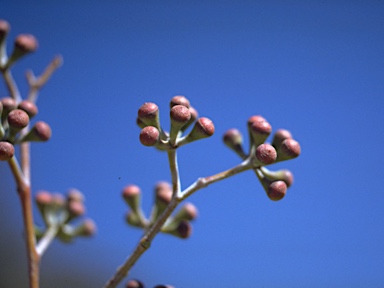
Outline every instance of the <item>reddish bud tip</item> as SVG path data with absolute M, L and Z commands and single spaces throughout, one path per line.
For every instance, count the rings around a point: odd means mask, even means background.
M 83 193 L 76 189 L 72 188 L 68 190 L 67 195 L 67 200 L 70 202 L 84 202 L 85 198 L 83 194 Z
M 51 138 L 52 132 L 50 127 L 46 122 L 40 121 L 35 123 L 35 124 L 25 137 L 21 140 L 24 141 L 34 141 L 43 142 L 47 141 Z
M 290 159 L 295 158 L 299 156 L 301 152 L 301 148 L 299 143 L 296 140 L 292 139 L 285 139 L 281 144 L 279 152 L 280 151 L 284 154 L 284 158 Z
M 171 100 L 170 105 L 171 109 L 173 106 L 180 105 L 184 106 L 188 108 L 190 107 L 190 103 L 188 99 L 184 96 L 178 95 L 179 96 L 174 96 Z
M 291 133 L 287 130 L 283 129 L 280 129 L 276 131 L 273 137 L 272 144 L 277 150 L 285 139 L 289 139 L 293 137 L 292 136 Z
M 140 141 L 143 145 L 148 146 L 152 146 L 156 144 L 159 140 L 159 131 L 156 127 L 150 126 L 146 126 L 148 127 L 143 128 L 140 133 Z
M 82 236 L 91 236 L 95 234 L 96 234 L 96 229 L 97 231 L 96 225 L 94 221 L 90 219 L 85 219 L 82 225 Z
M 255 122 L 266 122 L 266 119 L 263 117 L 259 115 L 253 115 L 255 116 L 251 116 L 248 120 L 247 123 L 249 127 Z
M 268 144 L 262 144 L 258 146 L 256 150 L 256 158 L 262 163 L 266 165 L 271 164 L 275 162 L 277 157 L 277 153 L 275 149 L 272 145 Z
M 223 136 L 223 141 L 228 147 L 232 148 L 242 144 L 243 143 L 243 139 L 241 133 L 240 134 L 239 130 L 232 128 L 234 129 L 229 129 Z
M 32 102 L 27 100 L 23 100 L 23 101 L 19 103 L 18 108 L 24 111 L 28 114 L 29 118 L 31 118 L 37 114 L 38 113 L 38 109 L 36 105 Z
M 268 136 L 271 132 L 272 128 L 270 124 L 266 121 L 254 121 L 251 126 L 251 132 L 257 135 L 264 135 Z
M 19 50 L 23 53 L 25 53 L 34 52 L 38 47 L 38 42 L 36 38 L 33 35 L 29 34 L 20 34 L 15 40 L 15 48 Z
M 159 116 L 158 115 L 159 110 L 157 105 L 154 103 L 150 102 L 146 102 L 139 108 L 138 112 L 138 116 L 141 120 L 145 122 L 145 119 L 154 119 Z
M 155 190 L 156 202 L 159 202 L 165 204 L 169 204 L 172 198 L 172 189 L 171 185 L 167 182 L 165 182 L 161 181 L 163 182 L 158 182 L 155 187 Z
M 10 126 L 14 128 L 19 130 L 27 126 L 29 122 L 29 118 L 28 114 L 24 111 L 20 109 L 14 109 L 16 110 L 12 110 L 8 115 L 8 122 Z
M 7 114 L 8 113 L 13 110 L 17 108 L 17 103 L 14 99 L 9 97 L 4 97 L 6 98 L 2 98 L 1 101 L 3 108 L 3 112 L 4 110 Z
M 13 156 L 15 151 L 14 152 L 14 148 L 13 144 L 10 143 L 5 141 L 0 141 L 0 161 L 6 161 L 10 160 Z
M 10 25 L 6 20 L 0 19 L 0 43 L 4 37 L 5 39 L 5 36 L 9 33 L 10 29 Z
M 182 210 L 184 215 L 185 215 L 185 220 L 192 220 L 196 219 L 198 214 L 198 210 L 197 210 L 196 206 L 191 203 L 187 203 L 180 209 Z
M 178 123 L 183 124 L 187 123 L 190 119 L 191 118 L 191 114 L 189 110 L 186 106 L 180 105 L 176 105 L 171 108 L 170 113 L 171 120 Z
M 276 201 L 281 200 L 285 195 L 287 190 L 287 186 L 285 182 L 283 181 L 273 181 L 268 187 L 268 196 L 271 200 Z
M 131 199 L 141 194 L 141 190 L 138 186 L 134 185 L 129 185 L 125 187 L 124 188 L 122 191 L 122 195 L 124 199 Z
M 137 280 L 129 280 L 127 284 L 126 283 L 126 288 L 144 288 L 144 287 L 143 283 Z
M 201 134 L 201 135 L 205 135 L 207 137 L 211 136 L 214 134 L 215 128 L 213 122 L 209 119 L 205 117 L 202 117 L 198 119 L 195 126 Z
M 69 213 L 72 217 L 77 217 L 81 216 L 85 214 L 85 210 L 86 210 L 84 205 L 83 202 L 75 201 L 69 201 L 68 204 L 67 208 Z
M 38 191 L 35 197 L 35 202 L 39 205 L 43 206 L 50 205 L 52 202 L 52 196 L 49 192 L 45 191 Z

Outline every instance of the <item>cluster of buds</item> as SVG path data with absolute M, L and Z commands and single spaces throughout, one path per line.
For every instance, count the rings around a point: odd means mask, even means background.
M 56 234 L 55 236 L 60 240 L 64 242 L 71 242 L 73 238 L 81 236 L 86 237 L 94 235 L 96 231 L 95 223 L 90 219 L 84 219 L 79 223 L 73 223 L 85 214 L 84 197 L 82 193 L 75 189 L 70 189 L 65 198 L 63 195 L 55 193 L 50 193 L 46 191 L 40 191 L 36 194 L 35 201 L 46 226 L 45 229 L 35 228 L 36 237 L 39 240 L 49 233 L 46 232 L 53 230 Z
M 12 158 L 14 154 L 14 145 L 22 142 L 31 141 L 47 141 L 51 136 L 51 131 L 50 127 L 47 123 L 40 121 L 35 123 L 33 127 L 29 129 L 30 120 L 38 113 L 38 108 L 34 102 L 27 100 L 20 101 L 11 97 L 5 97 L 0 100 L 0 161 L 6 161 Z M 16 37 L 13 51 L 9 57 L 6 55 L 6 38 L 10 29 L 9 23 L 0 19 L 0 71 L 5 74 L 13 64 L 23 56 L 36 50 L 39 44 L 33 35 L 27 34 L 22 34 Z
M 42 121 L 37 121 L 30 129 L 29 124 L 31 119 L 37 114 L 38 110 L 37 106 L 32 101 L 24 100 L 17 104 L 15 99 L 8 97 L 0 99 L 0 113 L 1 117 L 0 128 L 0 161 L 8 161 L 14 154 L 14 145 L 24 142 L 33 141 L 43 142 L 49 140 L 51 136 L 51 129 L 49 125 Z
M 155 185 L 154 192 L 155 201 L 152 209 L 151 216 L 147 218 L 144 214 L 141 207 L 141 189 L 135 185 L 129 185 L 124 188 L 122 192 L 123 198 L 129 207 L 130 209 L 126 215 L 126 222 L 132 226 L 144 229 L 148 229 L 164 211 L 171 201 L 172 195 L 172 189 L 170 184 L 166 182 L 160 182 Z M 197 209 L 192 203 L 185 203 L 175 214 L 169 217 L 161 229 L 161 232 L 169 234 L 184 239 L 189 237 L 192 232 L 192 228 L 191 221 L 197 217 Z
M 144 284 L 141 281 L 134 279 L 128 281 L 125 287 L 128 288 L 145 288 Z M 157 285 L 152 288 L 174 288 L 174 286 L 168 285 Z
M 163 130 L 160 123 L 159 110 L 158 106 L 155 103 L 149 102 L 143 104 L 138 111 L 137 125 L 142 129 L 140 133 L 140 142 L 146 146 L 153 146 L 161 150 L 166 150 L 173 149 L 197 140 L 212 136 L 215 129 L 211 120 L 205 117 L 198 118 L 198 113 L 190 104 L 189 100 L 183 96 L 176 96 L 171 99 L 170 106 L 170 117 L 171 123 L 169 133 Z M 190 132 L 184 136 L 182 135 L 185 130 L 193 124 L 194 125 Z
M 248 159 L 252 164 L 254 170 L 269 198 L 275 201 L 282 199 L 285 195 L 288 187 L 292 186 L 293 180 L 293 174 L 288 170 L 284 169 L 276 171 L 270 171 L 265 166 L 282 161 L 292 159 L 298 157 L 301 152 L 300 144 L 294 139 L 289 131 L 281 129 L 276 131 L 273 137 L 271 144 L 265 142 L 272 131 L 272 127 L 264 117 L 257 115 L 249 118 L 247 123 L 250 141 L 250 145 L 249 154 L 245 153 L 243 146 L 243 138 L 240 132 L 236 129 L 231 129 L 226 132 L 223 137 L 223 141 L 228 147 L 234 151 L 243 159 Z
M 35 51 L 38 47 L 38 41 L 33 35 L 29 34 L 21 34 L 16 37 L 14 44 L 13 50 L 9 58 L 6 53 L 6 39 L 8 34 L 10 30 L 10 25 L 7 21 L 0 19 L 0 54 L 1 58 L 0 59 L 0 71 L 5 71 L 9 69 L 13 64 L 24 56 L 30 53 Z

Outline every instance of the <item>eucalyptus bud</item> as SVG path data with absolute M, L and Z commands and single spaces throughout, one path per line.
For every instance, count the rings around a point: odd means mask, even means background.
M 7 161 L 11 159 L 15 153 L 13 144 L 10 143 L 6 141 L 0 141 L 0 161 Z
M 214 134 L 215 128 L 213 122 L 209 119 L 204 117 L 200 117 L 196 122 L 194 126 L 188 135 L 180 140 L 179 145 L 183 145 L 191 142 L 194 141 L 212 136 Z

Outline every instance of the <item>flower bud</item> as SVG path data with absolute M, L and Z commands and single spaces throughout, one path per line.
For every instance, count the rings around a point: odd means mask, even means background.
M 284 169 L 276 171 L 271 171 L 269 170 L 265 167 L 261 167 L 260 170 L 265 177 L 272 181 L 280 180 L 285 182 L 288 188 L 293 184 L 293 183 L 294 178 L 292 172 L 286 169 Z
M 152 126 L 148 126 L 144 128 L 143 128 L 140 133 L 140 141 L 143 145 L 148 146 L 152 146 L 157 144 L 159 140 L 159 131 L 156 127 Z
M 0 46 L 1 46 L 10 30 L 10 25 L 6 20 L 0 19 Z
M 277 155 L 275 148 L 272 145 L 268 144 L 262 144 L 258 146 L 256 150 L 256 157 L 259 162 L 263 165 L 266 165 L 274 163 L 276 161 Z
M 196 109 L 191 106 L 190 105 L 189 110 L 191 116 L 189 120 L 181 129 L 181 131 L 185 131 L 188 127 L 190 127 L 191 124 L 195 122 L 198 117 L 198 113 Z
M 9 113 L 13 110 L 17 108 L 17 103 L 14 99 L 9 97 L 1 98 L 2 108 L 1 118 L 3 122 L 7 117 Z
M 10 129 L 10 135 L 14 135 L 29 124 L 29 118 L 28 114 L 24 111 L 20 109 L 17 109 L 13 110 L 9 113 L 7 118 Z
M 134 185 L 129 185 L 125 187 L 122 192 L 122 196 L 125 201 L 132 210 L 133 211 L 136 213 L 138 213 L 140 209 L 141 191 L 141 190 L 138 186 Z
M 29 34 L 21 34 L 15 39 L 14 48 L 14 49 L 6 65 L 7 70 L 14 62 L 15 62 L 25 55 L 29 53 L 34 52 L 38 47 L 38 42 L 36 38 L 33 35 Z
M 15 153 L 13 144 L 10 143 L 5 141 L 0 141 L 0 161 L 7 161 L 11 159 Z
M 18 108 L 24 111 L 28 114 L 29 118 L 31 118 L 37 114 L 38 113 L 38 109 L 35 103 L 32 102 L 27 100 L 23 100 L 23 101 L 19 103 Z
M 198 211 L 196 207 L 196 206 L 191 203 L 185 203 L 183 206 L 176 214 L 173 218 L 173 221 L 188 220 L 190 221 L 195 219 L 197 217 Z
M 159 130 L 161 130 L 159 116 L 159 110 L 158 106 L 154 103 L 150 102 L 146 102 L 139 108 L 138 113 L 138 118 L 147 126 L 153 126 L 157 128 Z
M 276 131 L 273 137 L 272 144 L 275 148 L 275 149 L 279 149 L 279 148 L 281 144 L 285 139 L 289 139 L 293 137 L 292 136 L 291 134 L 288 130 L 282 129 L 280 129 Z
M 95 222 L 91 219 L 85 219 L 82 224 L 78 227 L 77 226 L 75 236 L 80 236 L 87 237 L 94 236 L 92 235 L 96 234 L 96 230 L 97 230 Z
M 173 193 L 171 185 L 167 182 L 161 181 L 163 182 L 158 182 L 155 186 L 155 202 L 153 210 L 153 215 L 152 220 L 155 220 L 166 208 L 171 201 Z
M 181 128 L 188 123 L 191 117 L 191 114 L 189 110 L 186 106 L 180 105 L 176 105 L 171 108 L 170 113 L 171 123 L 170 136 L 170 140 L 171 144 L 174 144 L 179 133 Z
M 241 134 L 239 131 L 239 130 L 233 128 L 233 129 L 228 130 L 223 136 L 223 141 L 228 147 L 234 151 L 242 158 L 246 158 L 246 155 L 244 151 L 242 146 L 243 142 L 243 139 Z
M 179 145 L 183 145 L 191 142 L 194 141 L 212 136 L 214 134 L 215 128 L 213 122 L 209 119 L 204 117 L 200 117 L 196 122 L 190 133 L 185 137 L 181 139 Z
M 126 283 L 126 288 L 144 288 L 144 286 L 142 282 L 137 280 L 129 280 L 127 284 Z
M 84 205 L 83 202 L 73 201 L 71 201 L 67 203 L 67 210 L 69 214 L 69 216 L 68 221 L 69 221 L 80 216 L 84 215 L 86 210 Z
M 171 100 L 170 104 L 170 108 L 171 108 L 177 105 L 181 105 L 186 107 L 188 108 L 190 107 L 190 103 L 188 99 L 184 96 L 178 95 L 179 96 L 174 96 Z
M 278 156 L 277 160 L 280 161 L 287 160 L 295 158 L 299 156 L 301 152 L 301 148 L 299 143 L 296 140 L 287 138 L 289 139 L 285 139 L 281 144 L 279 149 L 278 150 Z
M 35 124 L 32 128 L 20 141 L 24 142 L 29 141 L 43 142 L 47 141 L 51 138 L 51 134 L 52 134 L 50 126 L 46 123 L 42 121 L 40 121 L 35 123 Z
M 265 142 L 266 138 L 267 139 L 271 132 L 272 128 L 270 124 L 266 121 L 254 121 L 250 127 L 250 131 L 253 141 L 253 142 L 256 147 Z
M 79 202 L 81 203 L 85 201 L 85 197 L 84 197 L 83 193 L 76 189 L 72 188 L 68 190 L 67 195 L 67 201 L 70 202 Z
M 270 184 L 269 183 L 267 194 L 270 199 L 274 201 L 277 201 L 282 199 L 285 195 L 287 190 L 287 186 L 285 182 L 283 181 L 275 181 Z
M 184 220 L 180 222 L 175 231 L 169 233 L 180 238 L 185 239 L 190 237 L 192 233 L 192 226 L 189 221 L 186 221 Z

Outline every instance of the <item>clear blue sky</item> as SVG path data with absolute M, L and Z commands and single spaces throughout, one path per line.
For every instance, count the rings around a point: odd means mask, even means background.
M 261 114 L 270 121 L 273 129 L 288 128 L 301 144 L 302 154 L 298 159 L 276 165 L 294 171 L 295 182 L 281 202 L 270 202 L 253 172 L 248 172 L 208 187 L 189 199 L 198 206 L 200 214 L 191 238 L 185 241 L 160 234 L 148 252 L 133 269 L 132 277 L 142 279 L 149 287 L 161 283 L 169 283 L 179 288 L 216 287 L 384 287 L 384 249 L 383 129 L 384 117 L 384 1 L 120 1 L 4 1 L 0 3 L 0 18 L 7 19 L 12 25 L 11 39 L 20 33 L 33 33 L 40 41 L 39 51 L 19 62 L 14 72 L 23 93 L 26 89 L 23 72 L 30 67 L 38 74 L 57 53 L 63 54 L 64 64 L 40 94 L 38 119 L 52 124 L 53 138 L 47 143 L 33 145 L 33 191 L 41 189 L 63 192 L 73 186 L 85 192 L 88 213 L 98 223 L 98 235 L 91 240 L 80 239 L 70 246 L 55 242 L 43 258 L 42 279 L 47 279 L 51 270 L 68 269 L 82 275 L 92 275 L 100 287 L 130 253 L 140 236 L 140 231 L 124 225 L 123 217 L 127 209 L 120 196 L 121 188 L 130 182 L 141 186 L 144 193 L 144 209 L 149 212 L 152 202 L 152 189 L 155 182 L 170 179 L 166 155 L 141 145 L 138 140 L 139 130 L 135 124 L 137 110 L 146 100 L 159 104 L 164 126 L 168 125 L 168 102 L 173 95 L 186 95 L 201 115 L 212 119 L 217 127 L 214 137 L 181 148 L 179 152 L 182 186 L 187 188 L 197 177 L 210 175 L 236 165 L 240 159 L 222 144 L 221 136 L 227 129 L 236 127 L 246 135 L 246 121 L 250 115 Z M 21 236 L 18 200 L 12 190 L 0 198 L 12 213 L 14 227 L 1 223 L 0 228 L 16 230 L 15 244 Z M 1 164 L 0 182 L 6 184 L 8 166 Z M 6 88 L 0 83 L 1 96 Z

